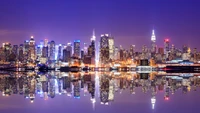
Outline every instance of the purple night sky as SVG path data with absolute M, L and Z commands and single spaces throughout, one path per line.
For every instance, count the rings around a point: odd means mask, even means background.
M 199 50 L 200 32 L 200 4 L 199 0 L 0 0 L 0 43 L 5 42 L 10 42 L 13 44 L 18 44 L 22 43 L 32 35 L 34 36 L 37 42 L 47 37 L 50 40 L 55 40 L 57 44 L 62 43 L 66 44 L 67 42 L 79 39 L 83 42 L 89 42 L 91 37 L 93 28 L 95 28 L 96 32 L 97 40 L 101 39 L 99 34 L 108 33 L 115 37 L 115 42 L 116 46 L 122 45 L 127 48 L 130 44 L 135 44 L 138 49 L 145 44 L 149 46 L 150 44 L 151 31 L 154 27 L 157 38 L 157 43 L 159 47 L 162 47 L 164 38 L 168 38 L 171 40 L 171 44 L 174 44 L 178 47 L 182 47 L 182 45 L 187 45 L 192 48 L 197 47 Z

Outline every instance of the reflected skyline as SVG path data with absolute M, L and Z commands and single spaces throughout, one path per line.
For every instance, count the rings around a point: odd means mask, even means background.
M 200 2 L 196 0 L 168 0 L 164 1 L 158 0 L 96 0 L 31 0 L 1 0 L 0 9 L 0 23 L 0 109 L 0 113 L 199 113 L 200 95 L 200 51 L 199 47 L 200 25 Z
M 24 98 L 30 100 L 30 103 L 34 103 L 36 98 L 40 98 L 44 100 L 49 100 L 49 98 L 55 98 L 61 95 L 65 96 L 70 98 L 79 99 L 87 97 L 91 102 L 94 109 L 96 103 L 104 105 L 112 105 L 115 101 L 117 95 L 123 95 L 123 93 L 128 93 L 128 96 L 135 95 L 141 93 L 151 95 L 149 100 L 151 103 L 152 109 L 155 109 L 156 105 L 156 100 L 161 98 L 156 98 L 160 93 L 164 93 L 162 94 L 163 100 L 167 101 L 172 100 L 169 98 L 175 94 L 179 91 L 183 94 L 187 94 L 191 91 L 198 91 L 200 84 L 200 76 L 193 74 L 181 74 L 177 75 L 175 72 L 174 76 L 163 72 L 161 73 L 141 73 L 109 72 L 97 72 L 75 73 L 53 72 L 44 73 L 26 72 L 18 73 L 13 73 L 9 75 L 7 74 L 1 74 L 0 79 L 0 89 L 2 96 L 7 96 L 20 95 Z

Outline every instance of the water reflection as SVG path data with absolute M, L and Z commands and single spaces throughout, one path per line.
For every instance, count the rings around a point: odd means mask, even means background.
M 116 93 L 122 94 L 127 89 L 130 93 L 132 95 L 136 94 L 136 88 L 141 88 L 142 93 L 151 93 L 151 100 L 152 108 L 153 110 L 156 103 L 156 95 L 158 91 L 163 91 L 164 95 L 163 96 L 166 101 L 170 99 L 170 95 L 176 93 L 177 89 L 181 89 L 182 93 L 185 94 L 192 90 L 196 91 L 198 86 L 200 85 L 200 77 L 196 74 L 183 74 L 149 73 L 151 74 L 145 73 L 128 73 L 100 72 L 91 72 L 87 73 L 83 72 L 79 73 L 63 73 L 59 72 L 39 73 L 31 72 L 23 73 L 17 72 L 19 73 L 11 73 L 7 74 L 5 73 L 1 74 L 0 79 L 0 90 L 3 96 L 10 96 L 13 94 L 17 94 L 21 95 L 25 98 L 30 99 L 30 102 L 34 102 L 36 95 L 38 95 L 45 100 L 48 100 L 48 98 L 55 98 L 59 95 L 64 95 L 78 99 L 84 96 L 89 96 L 92 104 L 96 103 L 98 98 L 100 101 L 98 102 L 104 105 L 108 105 L 114 101 Z

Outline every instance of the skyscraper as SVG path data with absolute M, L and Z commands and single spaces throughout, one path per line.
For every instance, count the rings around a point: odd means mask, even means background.
M 119 52 L 119 56 L 121 57 L 119 57 L 121 61 L 123 61 L 125 54 L 124 55 L 124 50 L 121 45 Z
M 130 57 L 133 58 L 135 53 L 135 45 L 131 45 L 130 48 Z
M 42 46 L 41 45 L 37 45 L 37 51 L 36 49 L 37 57 L 39 57 L 39 59 L 42 55 Z
M 59 44 L 58 49 L 58 53 L 57 60 L 59 60 L 63 58 L 62 56 L 63 50 L 62 44 Z
M 100 45 L 100 62 L 101 64 L 108 63 L 109 59 L 109 43 L 108 38 L 109 40 L 109 35 L 107 34 L 103 34 L 102 36 L 101 34 Z
M 167 59 L 168 57 L 168 55 L 170 50 L 169 39 L 165 39 L 164 42 L 164 53 L 166 56 Z
M 70 57 L 71 57 L 73 53 L 72 52 L 72 44 L 71 43 L 67 43 L 67 48 L 66 46 L 67 51 L 70 51 Z
M 175 52 L 175 46 L 176 45 L 172 44 L 171 53 L 174 54 Z
M 42 56 L 43 58 L 47 58 L 48 56 L 48 47 L 43 47 L 42 50 Z
M 194 48 L 193 52 L 194 58 L 194 62 L 197 62 L 197 48 Z
M 58 55 L 59 45 L 55 45 L 55 59 L 58 60 Z
M 146 45 L 143 45 L 142 48 L 142 57 L 143 59 L 147 59 L 147 58 L 148 54 L 147 56 L 148 50 L 148 49 Z
M 31 36 L 31 38 L 29 42 L 29 59 L 30 61 L 34 61 L 36 57 L 36 55 L 35 51 L 36 53 L 35 48 L 35 41 L 33 36 Z
M 96 64 L 98 64 L 100 57 L 100 41 L 97 42 L 96 51 L 96 60 L 95 58 Z
M 69 62 L 70 60 L 71 55 L 70 57 L 71 54 L 70 51 L 67 50 L 67 48 L 63 50 L 63 61 L 65 62 Z
M 5 57 L 4 48 L 2 47 L 0 47 L 0 61 L 4 61 L 3 62 L 7 59 Z
M 94 57 L 94 59 L 96 55 L 95 50 L 96 52 L 96 40 L 95 31 L 93 29 L 93 34 L 91 38 L 91 43 L 92 53 L 92 57 Z
M 24 59 L 23 46 L 23 44 L 20 44 L 19 49 L 19 53 L 18 58 L 20 62 L 21 60 L 21 63 Z
M 18 45 L 13 45 L 12 52 L 13 53 L 15 54 L 18 59 Z
M 114 55 L 114 48 L 115 50 L 114 42 L 114 38 L 113 37 L 109 37 L 108 39 L 109 47 L 109 59 L 112 59 L 113 61 Z
M 51 41 L 49 45 L 49 59 L 51 60 L 55 60 L 55 42 L 53 41 Z
M 155 32 L 156 31 L 152 30 L 152 34 L 151 38 L 152 46 L 151 51 L 154 55 L 156 52 L 156 42 L 155 44 L 156 40 Z
M 81 59 L 84 59 L 84 54 L 85 56 L 84 51 L 84 50 L 81 50 Z
M 117 47 L 115 47 L 114 56 L 114 60 L 119 60 L 120 59 L 119 52 L 119 48 Z
M 24 43 L 24 51 L 23 49 L 24 55 L 24 60 L 27 60 L 28 59 L 29 49 L 29 40 L 25 40 Z
M 183 45 L 182 50 L 183 53 L 188 53 L 188 47 L 185 45 Z
M 12 48 L 10 43 L 4 43 L 3 46 L 4 44 L 3 48 L 5 56 L 6 61 L 9 61 L 9 55 L 11 54 L 11 50 Z
M 158 48 L 158 53 L 162 55 L 164 54 L 164 49 L 162 48 Z
M 88 48 L 87 55 L 91 57 L 92 57 L 93 49 L 94 48 L 90 45 Z
M 88 47 L 87 43 L 84 43 L 84 47 L 83 50 L 84 48 L 84 53 L 87 54 L 88 48 Z
M 47 47 L 48 45 L 48 39 L 45 39 L 44 42 L 44 46 Z
M 75 40 L 74 43 L 74 56 L 80 58 L 80 40 Z

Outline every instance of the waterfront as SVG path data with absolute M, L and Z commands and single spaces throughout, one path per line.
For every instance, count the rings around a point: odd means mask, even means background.
M 88 113 L 199 113 L 200 93 L 200 48 L 199 44 L 200 38 L 200 26 L 199 22 L 200 18 L 200 2 L 196 0 L 131 0 L 1 0 L 0 9 L 0 113 L 81 113 L 79 112 Z
M 66 73 L 60 72 L 38 73 L 33 72 L 15 73 L 2 72 L 0 78 L 0 88 L 1 92 L 0 99 L 1 104 L 0 111 L 10 113 L 18 112 L 23 113 L 29 112 L 34 113 L 47 112 L 51 113 L 60 112 L 83 112 L 90 113 L 94 112 L 96 113 L 109 112 L 130 113 L 134 112 L 151 113 L 174 113 L 172 112 L 181 113 L 190 113 L 188 112 L 198 113 L 198 103 L 200 103 L 199 92 L 200 79 L 198 73 L 171 73 L 169 74 L 164 72 L 144 73 L 140 73 L 134 72 L 130 73 L 122 72 L 94 72 Z

